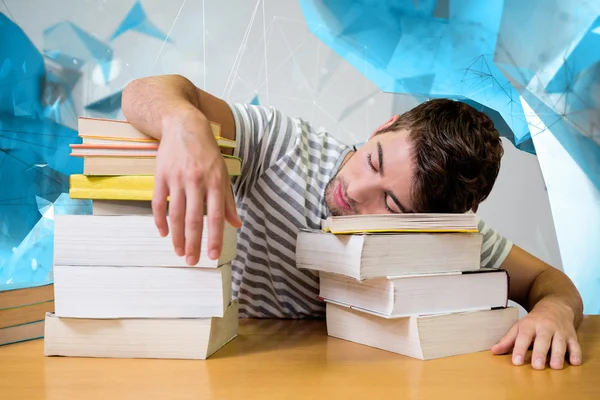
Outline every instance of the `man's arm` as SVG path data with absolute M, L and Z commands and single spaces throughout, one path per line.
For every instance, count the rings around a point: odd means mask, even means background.
M 180 256 L 185 255 L 189 265 L 198 263 L 202 236 L 205 203 L 207 212 L 209 257 L 216 260 L 221 252 L 224 223 L 224 218 L 237 228 L 241 226 L 235 205 L 225 164 L 218 145 L 212 133 L 209 121 L 220 123 L 222 127 L 221 136 L 235 140 L 234 120 L 228 105 L 223 101 L 197 88 L 186 78 L 176 75 L 167 75 L 143 78 L 130 82 L 123 92 L 122 109 L 127 120 L 140 130 L 160 140 L 157 156 L 152 206 L 156 225 L 162 236 L 167 235 L 170 229 L 175 252 Z M 167 198 L 169 198 L 169 225 L 166 218 Z
M 562 368 L 566 351 L 568 350 L 571 364 L 578 366 L 581 362 L 581 351 L 575 330 L 579 325 L 583 316 L 583 303 L 581 297 L 573 283 L 564 273 L 554 268 L 513 244 L 512 249 L 500 267 L 510 274 L 510 285 L 509 298 L 518 303 L 528 310 L 529 314 L 517 323 L 492 350 L 495 354 L 505 354 L 513 348 L 513 363 L 520 366 L 524 361 L 526 352 L 533 341 L 532 366 L 537 369 L 544 369 L 548 351 L 551 347 L 550 367 L 557 369 Z
M 226 102 L 197 87 L 185 77 L 178 75 L 163 75 L 137 79 L 129 83 L 123 92 L 122 105 L 122 110 L 127 120 L 143 132 L 160 140 L 165 127 L 188 114 L 198 113 L 207 119 L 221 125 L 221 136 L 231 140 L 235 140 L 234 120 L 229 107 Z

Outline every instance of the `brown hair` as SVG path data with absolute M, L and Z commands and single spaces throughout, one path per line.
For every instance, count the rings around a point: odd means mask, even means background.
M 411 197 L 414 212 L 449 213 L 463 213 L 472 209 L 476 211 L 479 204 L 489 196 L 498 174 L 504 149 L 499 134 L 490 118 L 485 114 L 462 102 L 446 99 L 434 99 L 420 105 L 401 115 L 399 120 L 381 132 L 396 131 L 406 128 L 409 132 L 409 142 L 413 145 L 412 156 L 415 163 Z

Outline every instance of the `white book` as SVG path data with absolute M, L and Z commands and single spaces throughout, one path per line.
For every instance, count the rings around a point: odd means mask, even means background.
M 226 264 L 218 268 L 202 268 L 178 267 L 174 268 L 152 267 L 74 266 L 54 265 L 55 314 L 61 317 L 84 318 L 187 318 L 222 317 L 232 299 L 231 280 L 231 264 Z
M 73 265 L 100 266 L 104 265 L 125 266 L 180 267 L 189 267 L 184 257 L 177 256 L 174 250 L 170 231 L 167 237 L 161 237 L 156 226 L 152 215 L 54 215 L 54 265 Z M 200 259 L 196 267 L 213 268 L 231 262 L 236 256 L 237 233 L 235 228 L 225 222 L 222 251 L 218 260 L 211 260 L 208 256 L 208 226 L 205 215 L 202 235 Z
M 337 235 L 320 231 L 300 231 L 297 237 L 296 250 L 297 267 L 340 274 L 360 280 L 389 276 L 475 270 L 480 268 L 480 259 L 482 240 L 482 235 L 478 233 L 412 233 Z
M 79 319 L 63 318 L 50 313 L 46 314 L 45 325 L 44 356 L 53 356 L 119 358 L 194 359 L 206 359 L 236 337 L 238 333 L 238 304 L 234 301 L 228 308 L 223 318 L 157 319 Z
M 518 320 L 518 309 L 513 307 L 491 310 L 419 316 L 394 319 L 389 319 L 328 302 L 326 306 L 326 318 L 328 335 L 337 338 L 411 357 L 424 360 L 434 359 L 488 350 L 502 338 Z
M 361 281 L 341 275 L 323 272 L 320 273 L 320 297 L 357 308 L 380 314 L 385 317 L 396 318 L 414 315 L 445 313 L 506 307 L 508 300 L 509 280 L 507 272 L 501 269 L 481 269 L 474 271 L 455 272 L 436 274 L 426 274 L 368 279 Z

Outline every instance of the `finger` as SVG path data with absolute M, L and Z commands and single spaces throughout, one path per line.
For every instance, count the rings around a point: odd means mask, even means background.
M 218 258 L 221 252 L 224 227 L 224 201 L 222 187 L 220 184 L 211 185 L 209 193 L 207 195 L 207 212 L 208 234 L 208 253 L 210 258 L 214 260 Z
M 169 215 L 170 227 L 173 245 L 176 253 L 179 256 L 183 256 L 185 247 L 184 225 L 185 207 L 186 202 L 184 189 L 176 187 L 171 187 L 170 194 Z
M 572 365 L 581 365 L 582 361 L 582 352 L 581 347 L 577 339 L 577 337 L 575 337 L 568 340 L 567 343 L 569 354 L 569 360 Z
M 241 228 L 242 222 L 237 212 L 236 204 L 234 198 L 233 193 L 229 185 L 227 185 L 228 187 L 227 193 L 225 201 L 225 218 L 230 224 L 236 228 Z
M 185 227 L 185 246 L 186 261 L 188 265 L 197 265 L 200 256 L 202 233 L 203 229 L 204 199 L 205 194 L 203 187 L 196 184 L 190 184 L 186 190 L 186 204 Z
M 527 351 L 532 341 L 534 335 L 534 331 L 531 328 L 523 327 L 521 323 L 514 347 L 513 352 L 512 361 L 514 365 L 522 365 L 524 361 Z
M 161 236 L 164 237 L 168 235 L 169 229 L 166 217 L 167 201 L 167 197 L 169 192 L 168 187 L 164 179 L 157 177 L 155 180 L 152 201 L 152 209 L 155 222 Z
M 550 367 L 553 369 L 562 369 L 563 367 L 567 345 L 566 341 L 558 335 L 554 335 L 552 341 L 551 350 Z
M 532 360 L 531 362 L 534 369 L 542 370 L 545 368 L 547 356 L 552 340 L 552 335 L 549 331 L 545 330 L 544 331 L 538 332 L 535 338 L 532 354 Z
M 506 354 L 513 348 L 518 332 L 518 324 L 515 324 L 500 341 L 491 348 L 492 353 L 497 355 Z

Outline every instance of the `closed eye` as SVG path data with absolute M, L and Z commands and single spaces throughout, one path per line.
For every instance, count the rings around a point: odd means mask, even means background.
M 384 193 L 384 201 L 385 207 L 387 210 L 389 212 L 393 214 L 398 214 L 398 212 L 393 210 L 388 204 L 388 200 L 389 196 L 388 193 Z
M 367 156 L 368 163 L 369 167 L 374 171 L 372 172 L 378 173 L 378 170 L 377 170 L 372 162 L 372 155 L 370 152 Z

